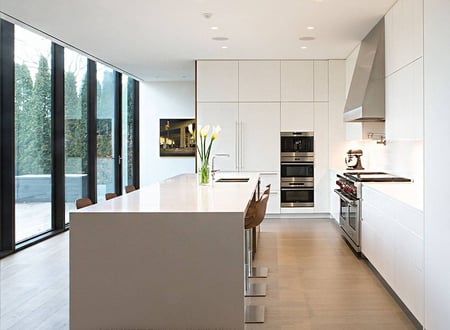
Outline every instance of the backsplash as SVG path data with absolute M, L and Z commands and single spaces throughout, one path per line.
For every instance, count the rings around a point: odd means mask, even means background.
M 387 145 L 378 144 L 374 141 L 366 140 L 360 143 L 365 155 L 362 157 L 363 165 L 366 169 L 375 170 L 382 170 L 393 174 L 410 178 L 419 184 L 423 184 L 423 141 L 387 141 Z

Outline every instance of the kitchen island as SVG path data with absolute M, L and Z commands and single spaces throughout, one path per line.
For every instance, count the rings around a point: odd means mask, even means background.
M 249 182 L 238 182 L 214 183 L 204 186 L 198 184 L 196 174 L 181 175 L 140 189 L 134 192 L 71 213 L 70 250 L 70 329 L 195 329 L 199 328 L 244 329 L 244 214 L 258 184 L 259 177 L 258 173 L 222 173 L 217 177 L 249 177 Z

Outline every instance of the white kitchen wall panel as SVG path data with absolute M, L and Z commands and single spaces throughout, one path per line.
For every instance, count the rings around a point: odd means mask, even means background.
M 328 102 L 329 98 L 329 77 L 328 79 L 329 71 L 329 61 L 314 61 L 314 102 Z
M 197 61 L 197 102 L 238 102 L 238 61 Z
M 385 17 L 385 31 L 386 77 L 394 72 L 423 56 L 423 0 L 398 0 Z
M 281 102 L 281 132 L 291 132 L 314 131 L 314 102 Z
M 239 160 L 240 158 L 240 170 L 247 171 L 279 171 L 280 163 L 280 103 L 240 103 L 239 107 L 240 151 Z
M 329 161 L 328 144 L 328 103 L 314 103 L 314 111 L 315 115 L 314 126 L 314 195 L 315 193 L 314 208 L 315 212 L 329 212 L 329 188 L 328 165 Z
M 386 136 L 388 140 L 423 140 L 423 58 L 419 59 L 387 77 L 386 80 Z
M 218 153 L 226 153 L 230 155 L 230 157 L 218 157 L 215 161 L 215 168 L 224 171 L 234 171 L 238 170 L 238 119 L 238 103 L 197 103 L 197 124 L 203 126 L 208 124 L 215 126 L 220 125 L 222 129 L 218 138 L 214 142 L 212 148 L 211 155 Z
M 239 61 L 239 102 L 280 102 L 280 61 L 252 61 Z
M 310 102 L 314 101 L 314 65 L 313 61 L 281 61 L 281 101 L 294 102 L 304 101 L 305 102 Z

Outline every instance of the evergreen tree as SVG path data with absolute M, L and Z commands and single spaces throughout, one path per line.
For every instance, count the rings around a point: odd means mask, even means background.
M 32 131 L 35 135 L 30 152 L 36 159 L 36 165 L 33 169 L 33 174 L 50 174 L 52 166 L 51 149 L 51 77 L 47 59 L 41 55 L 38 66 L 38 70 L 36 74 L 29 119 L 32 125 Z
M 33 90 L 33 84 L 28 67 L 24 64 L 15 64 L 15 123 L 16 157 L 16 174 L 20 175 L 32 173 L 32 168 L 30 168 L 30 164 L 27 159 L 28 150 L 30 143 L 33 138 L 33 134 L 30 130 L 29 122 L 27 116 L 27 112 L 30 110 Z

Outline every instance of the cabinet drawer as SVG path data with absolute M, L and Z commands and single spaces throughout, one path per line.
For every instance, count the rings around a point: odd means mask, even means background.
M 279 172 L 261 172 L 260 175 L 261 184 L 260 186 L 261 190 L 261 194 L 264 190 L 265 188 L 269 183 L 271 186 L 271 191 L 279 191 L 280 189 L 280 176 Z

